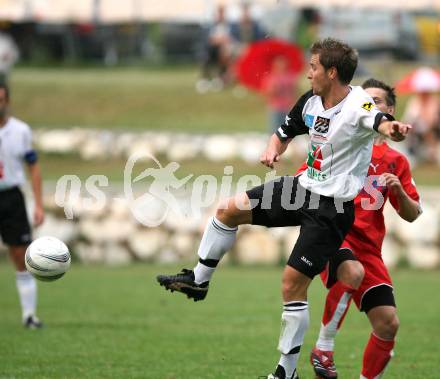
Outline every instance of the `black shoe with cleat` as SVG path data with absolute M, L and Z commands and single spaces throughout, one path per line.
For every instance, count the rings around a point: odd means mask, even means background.
M 194 279 L 195 279 L 193 270 L 183 269 L 181 272 L 175 275 L 158 275 L 157 280 L 160 285 L 165 287 L 167 290 L 176 291 L 186 294 L 188 298 L 194 299 L 194 301 L 198 301 L 202 300 L 206 297 L 208 290 L 209 286 L 209 282 L 205 282 L 200 284 L 195 283 Z
M 23 323 L 24 327 L 28 329 L 38 329 L 43 328 L 44 324 L 35 316 L 30 316 L 26 318 Z
M 274 373 L 269 374 L 268 376 L 260 377 L 258 378 L 271 379 L 286 379 L 285 373 L 284 369 L 280 366 L 278 366 L 276 372 Z M 290 379 L 300 379 L 295 368 L 293 375 Z

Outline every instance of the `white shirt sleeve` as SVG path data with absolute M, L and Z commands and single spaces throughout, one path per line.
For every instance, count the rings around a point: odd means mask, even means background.
M 22 142 L 22 146 L 23 150 L 22 149 L 23 157 L 28 153 L 34 150 L 32 144 L 32 132 L 29 126 L 28 125 L 24 125 L 26 126 L 23 128 Z
M 364 128 L 377 131 L 377 127 L 380 123 L 383 117 L 383 113 L 379 111 L 372 100 L 370 101 L 367 100 L 360 104 L 359 117 L 359 124 Z

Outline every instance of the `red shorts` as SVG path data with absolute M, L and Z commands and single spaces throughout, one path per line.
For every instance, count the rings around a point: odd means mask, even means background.
M 370 290 L 381 285 L 385 285 L 393 288 L 391 279 L 387 269 L 380 255 L 372 252 L 360 243 L 356 243 L 356 249 L 354 249 L 350 243 L 345 240 L 341 246 L 339 251 L 350 250 L 353 254 L 363 266 L 365 271 L 365 275 L 360 287 L 353 294 L 353 299 L 357 307 L 361 310 L 362 300 L 365 294 Z M 325 286 L 327 286 L 329 275 L 329 265 L 327 264 L 326 269 L 321 274 L 321 278 Z

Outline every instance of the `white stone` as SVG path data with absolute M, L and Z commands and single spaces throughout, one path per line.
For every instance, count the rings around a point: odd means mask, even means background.
M 35 139 L 35 144 L 38 149 L 43 152 L 50 153 L 72 153 L 76 151 L 81 144 L 85 141 L 86 137 L 86 133 L 78 129 L 54 129 L 52 130 L 47 130 L 38 135 Z
M 81 242 L 77 242 L 79 243 L 74 244 L 72 250 L 76 256 L 80 259 L 80 261 L 86 264 L 95 264 L 104 262 L 105 253 L 103 247 L 100 245 Z
M 242 235 L 237 241 L 235 252 L 236 251 L 237 262 L 244 264 L 275 264 L 279 262 L 280 256 L 280 251 L 279 246 L 275 238 L 266 231 L 261 230 L 252 231 Z
M 200 146 L 196 145 L 190 141 L 177 141 L 179 142 L 172 143 L 166 151 L 168 161 L 174 161 L 179 162 L 185 160 L 195 159 L 200 151 Z
M 153 164 L 154 162 L 154 157 L 156 153 L 155 147 L 150 140 L 141 139 L 137 139 L 128 147 L 127 152 L 127 157 L 138 157 L 137 160 L 147 162 Z
M 133 258 L 132 257 L 126 248 L 117 243 L 107 243 L 103 245 L 104 255 L 104 263 L 110 266 L 117 266 L 126 265 L 132 262 Z
M 132 234 L 128 240 L 128 244 L 130 248 L 133 252 L 136 257 L 141 260 L 152 260 L 164 247 L 168 240 L 168 234 L 164 231 L 160 229 L 145 229 L 143 230 L 139 230 Z
M 171 248 L 168 247 L 160 251 L 156 258 L 157 258 L 157 262 L 163 264 L 173 264 L 179 262 L 181 258 L 179 256 L 175 250 Z
M 193 235 L 189 233 L 185 232 L 178 232 L 171 237 L 169 245 L 176 253 L 180 258 L 187 258 L 196 260 L 198 247 L 200 241 L 196 241 Z
M 109 203 L 109 212 L 108 216 L 112 217 L 113 219 L 117 219 L 122 221 L 124 220 L 128 220 L 132 219 L 132 217 L 129 206 L 129 203 L 125 198 L 117 196 Z
M 415 243 L 411 243 L 408 247 L 408 251 L 407 258 L 411 266 L 416 268 L 431 269 L 439 267 L 440 263 L 440 252 L 439 247 L 431 244 Z
M 57 238 L 68 244 L 75 240 L 78 237 L 79 231 L 78 225 L 72 221 L 61 219 L 55 217 L 49 213 L 45 213 L 45 219 L 42 225 L 34 229 L 33 234 L 34 238 L 38 238 L 42 236 L 52 236 Z
M 212 161 L 226 161 L 231 160 L 237 157 L 239 148 L 237 138 L 231 136 L 221 135 L 216 135 L 214 136 L 208 137 L 203 148 L 203 155 L 207 158 Z
M 102 160 L 106 159 L 111 155 L 112 147 L 105 139 L 100 139 L 95 136 L 84 142 L 79 148 L 79 154 L 82 159 L 87 160 Z
M 388 268 L 394 268 L 398 263 L 400 259 L 401 255 L 401 247 L 388 235 L 386 235 L 382 246 L 382 257 L 385 264 Z
M 126 241 L 135 230 L 135 224 L 129 219 L 125 221 L 121 221 L 120 219 L 106 218 L 102 220 L 85 220 L 80 222 L 82 234 L 89 240 L 95 242 L 113 243 Z
M 261 155 L 264 151 L 267 146 L 267 139 L 266 141 L 260 138 L 254 138 L 250 140 L 242 142 L 238 151 L 239 157 L 246 162 L 254 164 L 259 164 L 259 159 Z
M 434 243 L 438 241 L 439 231 L 439 216 L 433 207 L 428 204 L 423 203 L 423 213 L 413 223 L 409 223 L 399 217 L 396 222 L 396 233 L 399 239 L 400 239 L 406 243 L 417 242 Z

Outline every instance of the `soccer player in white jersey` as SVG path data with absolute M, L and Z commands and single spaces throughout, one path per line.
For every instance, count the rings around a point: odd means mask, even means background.
M 321 276 L 329 291 L 327 295 L 319 336 L 310 358 L 317 377 L 321 379 L 334 379 L 338 377 L 333 358 L 334 340 L 341 326 L 352 298 L 360 310 L 366 313 L 372 327 L 372 332 L 364 351 L 361 379 L 374 379 L 381 378 L 392 356 L 395 338 L 399 326 L 391 278 L 383 261 L 381 250 L 386 231 L 383 212 L 385 203 L 388 199 L 401 218 L 412 223 L 421 213 L 420 199 L 412 177 L 408 161 L 403 155 L 389 146 L 379 135 L 374 142 L 372 157 L 365 186 L 355 199 L 356 216 L 355 221 L 339 250 L 331 259 Z M 394 114 L 396 99 L 393 89 L 381 81 L 369 79 L 361 85 L 372 97 L 378 109 L 389 114 Z M 308 169 L 304 163 L 299 172 Z M 377 203 L 376 207 L 364 206 Z M 380 183 L 382 177 L 386 182 Z
M 326 39 L 313 44 L 308 75 L 312 89 L 301 97 L 288 115 L 285 122 L 271 138 L 259 161 L 272 169 L 294 136 L 309 133 L 310 139 L 307 170 L 299 177 L 287 176 L 252 189 L 227 200 L 219 206 L 215 216 L 208 222 L 198 251 L 199 261 L 193 271 L 185 269 L 177 275 L 158 275 L 157 281 L 167 289 L 181 292 L 196 300 L 203 300 L 207 293 L 209 282 L 219 261 L 234 243 L 238 225 L 245 224 L 263 225 L 268 227 L 301 226 L 300 233 L 283 273 L 282 282 L 283 311 L 281 332 L 278 348 L 282 354 L 275 370 L 268 378 L 285 379 L 297 378 L 296 366 L 304 336 L 309 324 L 307 290 L 313 278 L 323 270 L 329 260 L 338 250 L 354 220 L 354 198 L 362 188 L 371 158 L 373 139 L 379 133 L 396 141 L 403 141 L 410 127 L 394 120 L 391 116 L 376 109 L 372 99 L 362 88 L 349 86 L 358 62 L 357 52 L 340 40 Z
M 25 174 L 23 168 L 23 163 L 27 163 L 35 202 L 34 217 L 33 221 L 35 226 L 39 226 L 44 221 L 44 213 L 42 203 L 41 176 L 36 153 L 32 146 L 32 132 L 27 124 L 9 115 L 9 104 L 10 96 L 9 87 L 4 83 L 0 83 L 0 235 L 4 243 L 8 246 L 10 256 L 16 268 L 16 282 L 22 310 L 22 320 L 25 327 L 33 329 L 40 328 L 42 324 L 36 315 L 37 293 L 36 281 L 26 269 L 24 260 L 26 248 L 31 241 L 31 228 L 28 221 L 24 198 L 20 188 L 25 182 Z

